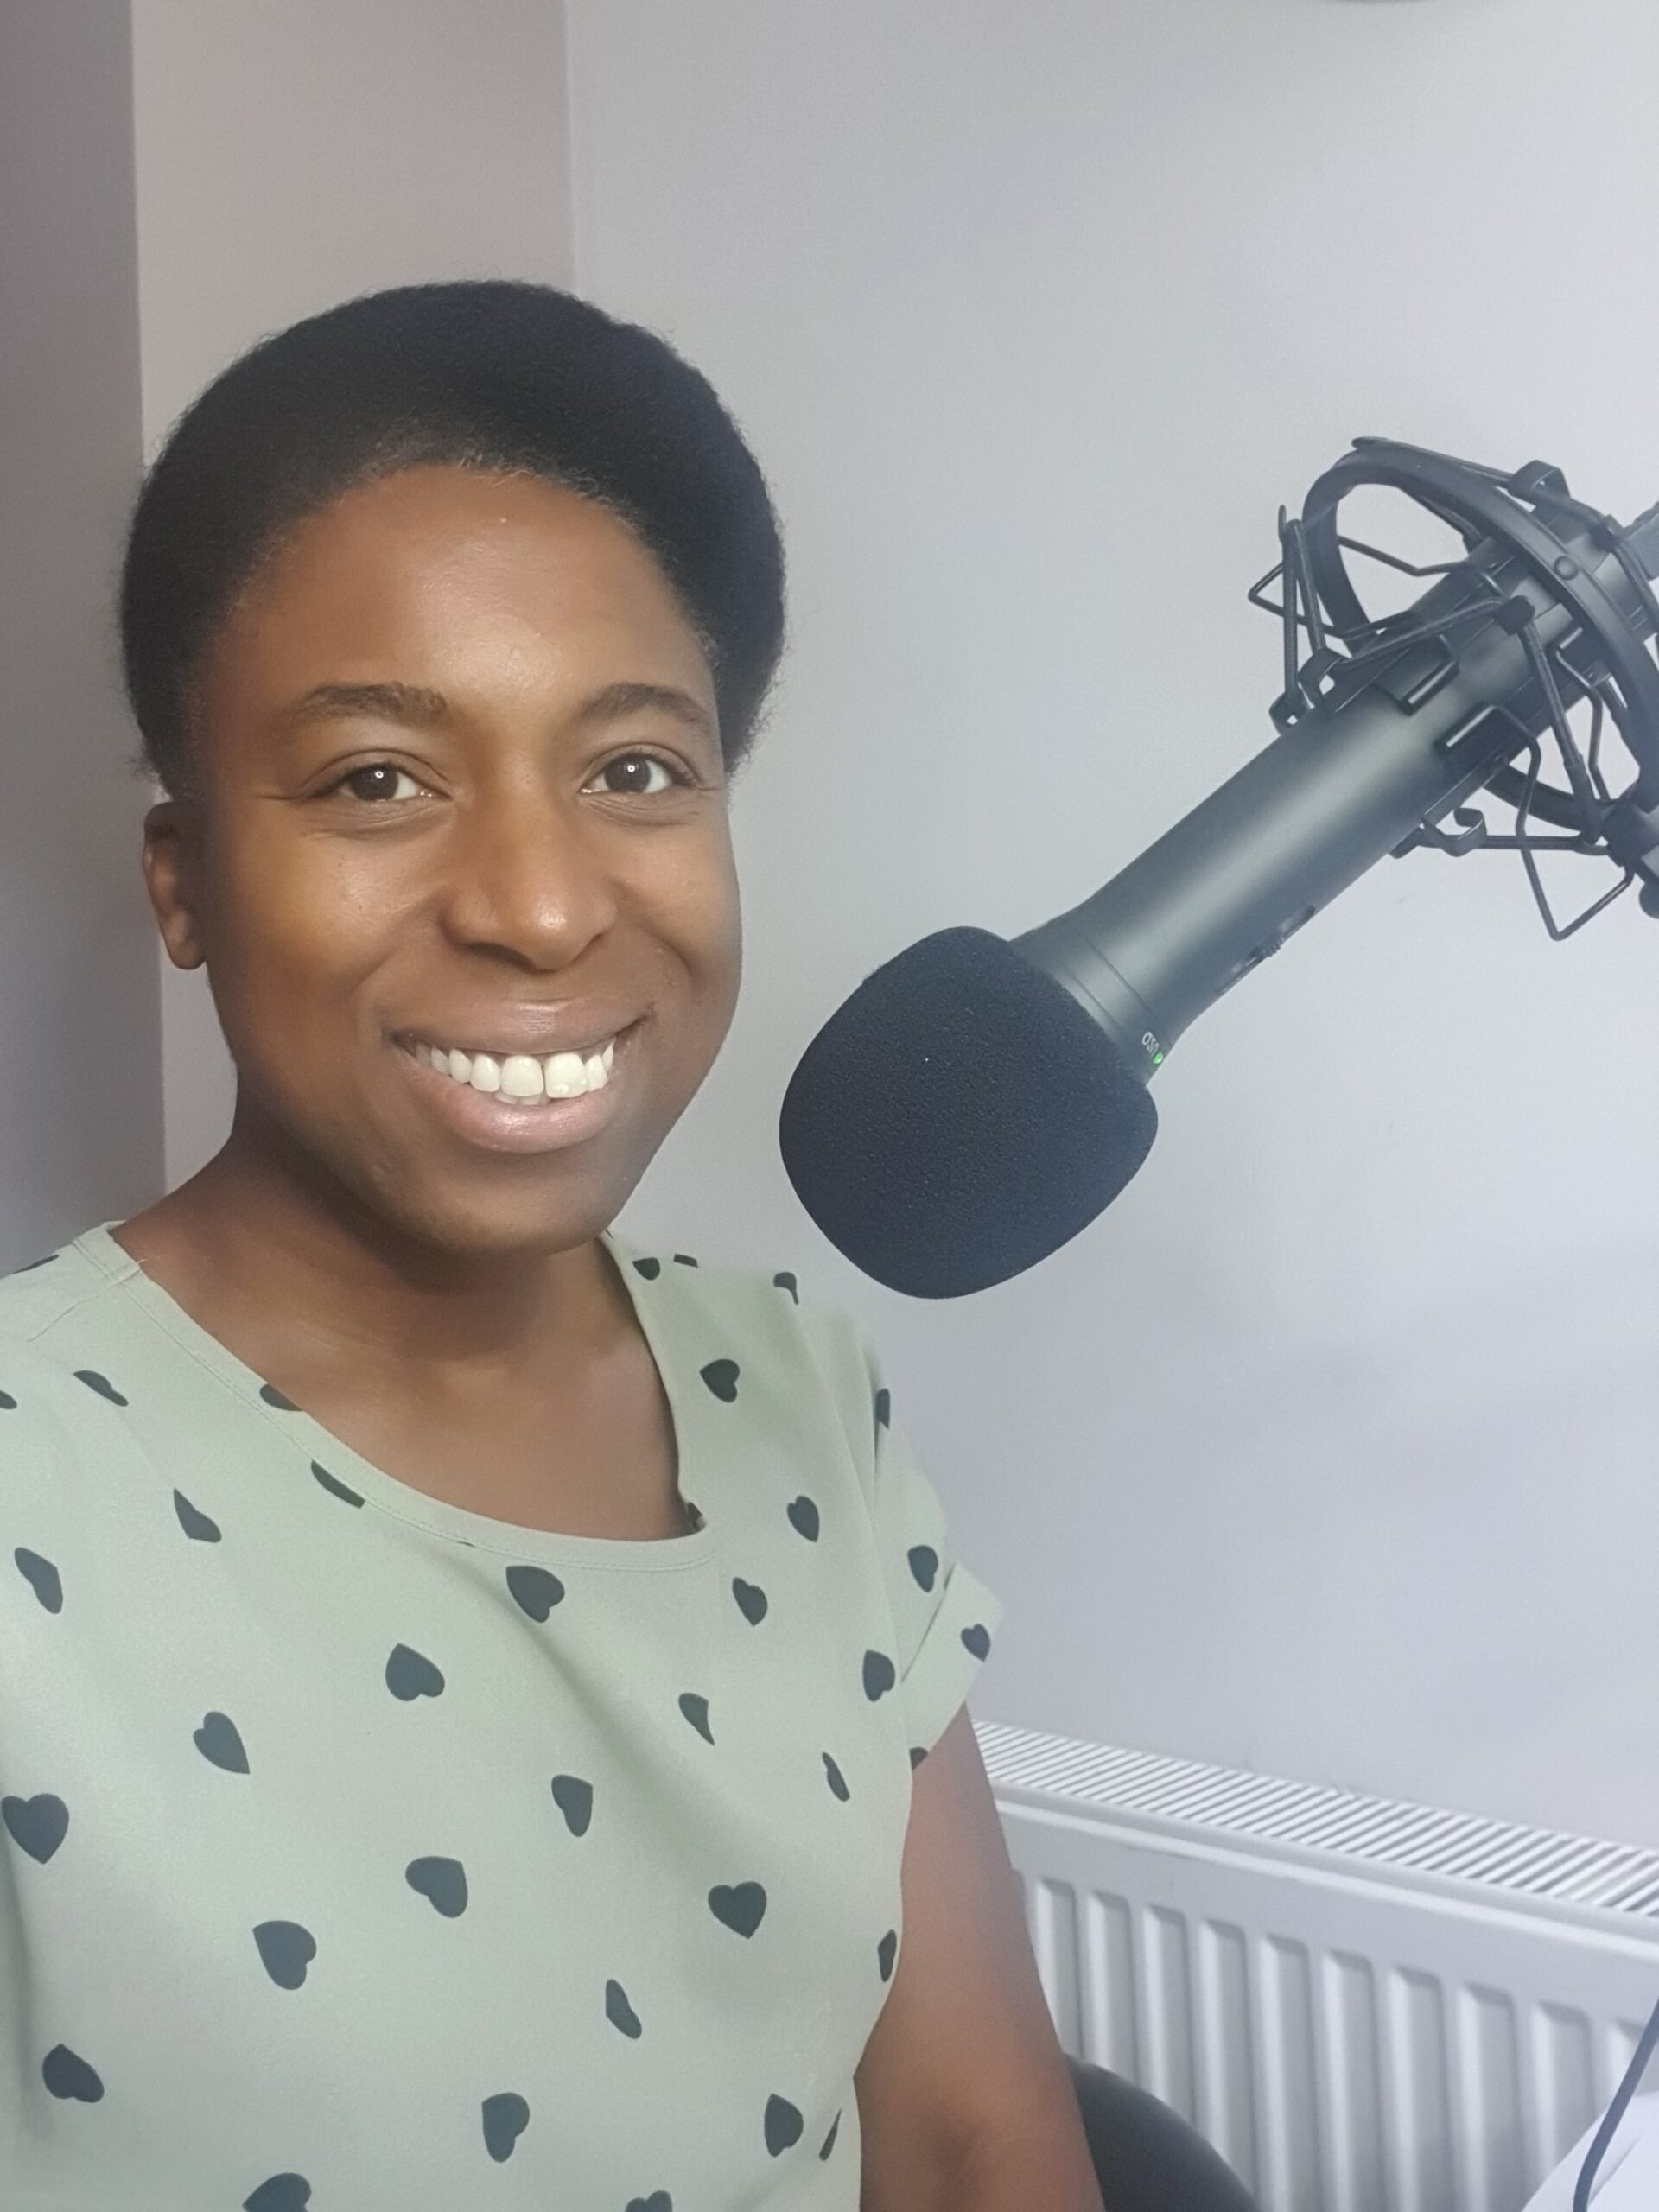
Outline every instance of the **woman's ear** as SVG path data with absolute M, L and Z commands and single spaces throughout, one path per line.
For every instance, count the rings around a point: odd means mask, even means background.
M 168 957 L 176 968 L 188 970 L 202 965 L 204 956 L 198 935 L 194 895 L 193 825 L 185 803 L 169 798 L 153 805 L 144 817 L 143 865 L 147 890 Z

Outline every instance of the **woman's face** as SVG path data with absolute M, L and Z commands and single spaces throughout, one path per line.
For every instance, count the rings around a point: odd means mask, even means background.
M 624 524 L 595 504 L 545 480 L 422 465 L 354 490 L 300 525 L 221 628 L 202 674 L 198 804 L 156 809 L 146 841 L 146 876 L 171 957 L 182 968 L 204 963 L 238 1077 L 238 1133 L 326 1189 L 342 1185 L 378 1217 L 427 1246 L 471 1255 L 569 1249 L 609 1225 L 714 1063 L 734 1014 L 741 970 L 739 903 L 713 687 L 703 653 L 658 563 Z M 588 1100 L 508 1105 L 415 1056 L 414 1043 L 496 1059 L 574 1047 L 588 1058 L 620 1030 L 608 1086 Z M 313 699 L 318 686 L 404 686 L 419 699 Z

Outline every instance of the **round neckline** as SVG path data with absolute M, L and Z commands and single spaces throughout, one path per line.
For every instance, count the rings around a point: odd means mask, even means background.
M 665 1571 L 699 1566 L 713 1555 L 716 1541 L 703 1495 L 708 1471 L 692 1447 L 700 1431 L 677 1385 L 677 1364 L 669 1350 L 662 1302 L 671 1278 L 660 1262 L 654 1276 L 642 1275 L 631 1263 L 640 1255 L 630 1242 L 609 1230 L 599 1232 L 659 1375 L 675 1441 L 677 1493 L 683 1503 L 695 1503 L 700 1526 L 676 1537 L 634 1539 L 591 1536 L 525 1526 L 475 1512 L 423 1491 L 370 1461 L 275 1389 L 194 1318 L 116 1241 L 113 1219 L 89 1229 L 72 1241 L 76 1249 L 184 1351 L 291 1445 L 314 1484 L 318 1468 L 383 1514 L 482 1552 L 526 1563 L 640 1572 Z

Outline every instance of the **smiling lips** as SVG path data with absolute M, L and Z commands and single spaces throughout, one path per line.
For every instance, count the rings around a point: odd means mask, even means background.
M 538 1056 L 520 1052 L 468 1052 L 410 1039 L 404 1046 L 416 1058 L 458 1085 L 514 1103 L 579 1097 L 607 1087 L 616 1053 L 614 1036 L 586 1053 L 569 1050 Z

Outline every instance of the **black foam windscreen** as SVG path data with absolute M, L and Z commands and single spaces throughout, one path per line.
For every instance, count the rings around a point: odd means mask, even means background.
M 952 1298 L 1013 1277 L 1067 1243 L 1114 1199 L 1143 1162 L 1158 1128 L 1154 1103 L 1109 1037 L 1058 982 L 988 931 L 962 926 L 938 932 L 911 946 L 870 975 L 823 1026 L 798 1063 L 782 1101 L 779 1135 L 785 1167 L 800 1200 L 825 1236 L 863 1272 L 891 1288 L 916 1297 Z

